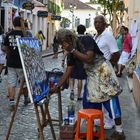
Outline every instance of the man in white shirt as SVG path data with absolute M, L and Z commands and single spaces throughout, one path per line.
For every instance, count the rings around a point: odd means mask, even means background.
M 103 53 L 104 53 L 104 57 L 111 62 L 114 67 L 115 65 L 115 67 L 118 72 L 118 67 L 117 63 L 118 61 L 120 56 L 118 47 L 116 41 L 114 37 L 111 33 L 107 31 L 106 26 L 104 25 L 105 27 L 101 27 L 97 25 L 96 30 L 98 30 L 97 32 L 99 31 L 100 33 L 99 33 L 96 35 L 94 37 L 95 40 L 98 45 L 98 46 Z M 101 30 L 101 32 L 100 31 L 99 30 Z
M 110 55 L 114 55 L 112 54 L 119 51 L 115 38 L 110 34 L 112 33 L 110 33 L 105 29 L 102 34 L 98 35 L 97 34 L 94 38 L 100 49 L 104 54 L 104 56 L 107 60 L 111 60 L 111 58 L 112 56 Z
M 98 46 L 103 53 L 105 58 L 110 61 L 113 66 L 117 66 L 117 62 L 119 58 L 119 50 L 117 46 L 116 40 L 115 39 L 106 29 L 106 21 L 104 17 L 100 15 L 101 16 L 97 16 L 94 21 L 95 29 L 97 30 L 97 34 L 94 38 Z M 115 124 L 115 132 L 110 136 L 109 140 L 124 140 L 125 138 L 125 136 L 122 128 L 121 115 L 121 111 L 120 107 L 119 100 L 118 96 L 117 96 L 108 101 L 111 102 L 106 106 L 103 107 L 108 111 L 109 115 L 113 120 L 114 118 Z

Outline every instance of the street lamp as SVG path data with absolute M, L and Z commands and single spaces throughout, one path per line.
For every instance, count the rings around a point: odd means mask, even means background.
M 77 8 L 76 5 L 70 4 L 69 8 L 70 6 L 70 11 L 72 14 L 72 29 L 74 29 L 74 12 L 76 9 Z

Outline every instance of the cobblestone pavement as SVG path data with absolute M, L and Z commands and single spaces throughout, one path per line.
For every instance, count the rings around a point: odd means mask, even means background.
M 23 101 L 23 97 L 21 97 L 20 103 L 18 109 L 12 129 L 11 134 L 9 140 L 38 140 L 37 124 L 36 117 L 33 105 L 29 104 L 28 106 L 24 106 Z M 123 124 L 124 129 L 126 136 L 126 140 L 139 140 L 140 138 L 140 118 L 137 111 L 133 98 L 133 96 L 130 92 L 128 88 L 128 87 L 125 75 L 124 77 L 120 78 L 120 81 L 123 86 L 124 91 L 123 92 L 120 96 L 120 100 L 122 108 Z M 6 77 L 3 77 L 2 83 L 0 83 L 0 140 L 5 140 L 5 138 L 11 116 L 12 115 L 9 109 L 7 95 L 7 82 Z M 55 67 L 61 68 L 61 57 L 60 55 L 58 59 L 53 59 L 50 57 L 46 57 L 42 60 L 44 60 L 45 67 L 47 70 L 51 70 L 53 68 L 57 68 Z M 58 114 L 57 110 L 57 96 L 55 95 L 54 94 L 51 98 L 49 106 L 52 118 L 57 118 Z M 62 93 L 62 98 L 63 116 L 65 115 L 67 108 L 67 107 L 69 100 L 69 90 L 64 90 Z M 52 140 L 52 136 L 48 125 L 44 130 L 44 135 L 46 140 Z M 57 139 L 59 136 L 59 130 L 58 126 L 54 126 Z M 77 110 L 81 107 L 81 103 L 76 103 L 77 109 Z M 109 135 L 111 131 L 106 131 L 107 135 Z

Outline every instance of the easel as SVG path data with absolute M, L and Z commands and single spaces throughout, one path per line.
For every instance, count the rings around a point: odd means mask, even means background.
M 62 103 L 61 94 L 61 90 L 60 88 L 56 94 L 58 95 L 58 120 L 54 119 L 52 119 L 52 121 L 56 121 L 59 122 L 59 128 L 60 128 L 63 122 L 62 108 Z
M 49 102 L 49 98 L 48 100 L 46 99 L 43 100 L 45 101 L 41 103 L 43 104 L 36 105 L 38 104 L 34 104 L 34 106 L 36 114 L 38 126 L 38 129 L 39 135 L 38 135 L 40 140 L 45 140 L 44 137 L 43 131 L 44 127 L 46 127 L 48 123 L 50 126 L 53 138 L 53 140 L 56 140 L 56 138 L 53 127 L 52 121 L 48 107 Z M 12 127 L 14 120 L 18 107 L 21 95 L 23 94 L 23 90 L 24 82 L 26 81 L 21 81 L 21 84 L 19 92 L 16 103 L 15 109 L 11 118 L 10 124 L 9 125 L 8 132 L 6 136 L 6 140 L 10 139 L 9 138 Z M 58 106 L 59 116 L 59 120 L 53 120 L 55 121 L 59 121 L 59 126 L 61 126 L 63 118 L 62 120 L 62 113 L 61 98 L 61 92 L 59 89 L 58 98 Z M 42 121 L 40 118 L 39 108 L 40 108 L 42 117 Z M 47 120 L 46 118 L 47 115 Z

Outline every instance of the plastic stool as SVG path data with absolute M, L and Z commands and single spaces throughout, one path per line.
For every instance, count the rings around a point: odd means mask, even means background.
M 80 137 L 84 137 L 82 136 L 86 137 L 86 140 L 94 140 L 94 136 L 101 138 L 99 139 L 101 140 L 105 140 L 104 125 L 103 118 L 103 114 L 101 110 L 93 109 L 83 109 L 79 111 L 78 114 L 77 126 L 76 129 L 75 140 L 80 140 Z M 86 133 L 80 133 L 80 129 L 81 119 L 86 119 L 87 121 L 87 128 Z M 99 132 L 95 132 L 93 131 L 94 125 L 94 119 L 100 119 L 100 130 Z

